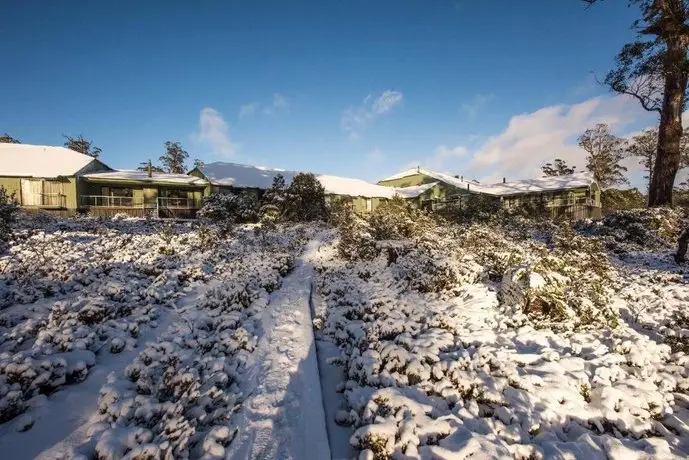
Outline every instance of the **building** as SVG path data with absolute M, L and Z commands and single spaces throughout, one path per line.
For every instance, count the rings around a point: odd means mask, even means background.
M 166 217 L 194 217 L 201 204 L 201 200 L 208 182 L 188 175 L 157 173 L 149 171 L 129 171 L 115 170 L 97 159 L 63 147 L 40 146 L 21 144 L 0 144 L 0 185 L 13 195 L 23 208 L 30 211 L 41 210 L 61 215 L 72 215 L 78 212 L 89 212 L 95 215 L 110 216 L 121 213 L 139 217 L 149 216 Z
M 495 198 L 505 207 L 515 207 L 529 204 L 543 206 L 549 211 L 552 217 L 564 217 L 576 219 L 601 217 L 600 188 L 591 173 L 583 172 L 562 176 L 556 176 L 514 181 L 503 181 L 498 183 L 484 184 L 458 177 L 419 168 L 415 168 L 397 174 L 379 181 L 379 185 L 394 187 L 399 193 L 407 187 L 417 192 L 425 187 L 414 200 L 419 207 L 430 209 L 436 209 L 450 202 L 461 203 L 472 195 L 477 194 Z
M 112 169 L 95 158 L 61 147 L 39 146 L 20 144 L 0 144 L 0 185 L 13 195 L 21 206 L 28 210 L 49 210 L 63 215 L 78 210 L 82 184 L 80 179 L 84 174 L 113 171 Z
M 251 193 L 256 193 L 258 197 L 272 185 L 274 177 L 280 174 L 284 177 L 286 185 L 290 184 L 297 171 L 263 167 L 224 162 L 214 162 L 195 168 L 189 172 L 190 175 L 207 181 L 210 187 L 207 193 L 238 193 L 243 191 Z M 391 188 L 369 183 L 362 180 L 328 175 L 317 175 L 316 177 L 325 189 L 327 201 L 343 200 L 351 204 L 356 212 L 364 213 L 373 211 L 384 201 L 393 197 L 397 191 Z

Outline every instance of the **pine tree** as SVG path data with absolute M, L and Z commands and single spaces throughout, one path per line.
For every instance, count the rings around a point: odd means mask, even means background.
M 575 166 L 568 166 L 564 160 L 557 158 L 559 159 L 555 159 L 553 163 L 547 163 L 541 167 L 542 171 L 545 176 L 556 176 L 569 175 L 574 173 L 576 168 Z
M 273 178 L 273 182 L 271 186 L 263 195 L 259 212 L 262 221 L 273 221 L 281 219 L 285 211 L 285 205 L 287 189 L 284 177 L 282 174 L 278 174 Z
M 64 146 L 70 149 L 92 157 L 97 158 L 102 151 L 101 148 L 94 146 L 92 142 L 86 139 L 81 135 L 75 138 L 67 135 L 62 135 L 66 140 Z
M 326 218 L 325 189 L 313 173 L 298 173 L 294 177 L 290 185 L 287 190 L 287 196 L 285 214 L 289 220 L 300 222 L 305 222 L 318 220 Z
M 616 185 L 626 184 L 628 181 L 624 174 L 628 169 L 620 163 L 626 156 L 626 141 L 616 136 L 611 133 L 607 124 L 600 123 L 593 128 L 587 129 L 583 135 L 579 137 L 579 146 L 583 148 L 588 154 L 586 168 L 593 173 L 595 178 L 603 190 Z
M 180 142 L 176 142 L 166 141 L 165 144 L 166 153 L 159 158 L 159 160 L 162 164 L 165 171 L 170 173 L 183 174 L 186 172 L 185 161 L 190 155 L 183 149 Z
M 5 134 L 0 136 L 0 143 L 5 143 L 18 144 L 22 143 L 19 140 L 13 137 L 6 133 Z

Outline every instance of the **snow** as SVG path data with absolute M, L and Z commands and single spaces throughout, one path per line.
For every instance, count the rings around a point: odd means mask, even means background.
M 294 270 L 284 281 L 281 288 L 271 295 L 269 306 L 264 312 L 260 320 L 263 335 L 252 358 L 256 365 L 249 380 L 251 395 L 245 402 L 237 420 L 239 430 L 236 439 L 228 451 L 228 455 L 233 458 L 267 458 L 298 459 L 313 458 L 322 459 L 331 458 L 326 430 L 315 345 L 310 308 L 311 285 L 314 274 L 309 258 L 318 246 L 318 237 L 309 243 Z
M 197 185 L 202 186 L 207 185 L 207 181 L 196 177 L 184 174 L 178 174 L 153 172 L 149 178 L 147 171 L 131 170 L 116 170 L 116 171 L 92 173 L 84 174 L 82 177 L 89 179 L 113 181 L 128 181 L 151 182 L 159 183 L 163 182 L 188 185 Z
M 240 188 L 251 188 L 268 189 L 272 184 L 274 177 L 279 174 L 283 175 L 286 184 L 289 185 L 293 177 L 299 172 L 274 168 L 270 168 L 226 162 L 215 162 L 205 164 L 198 169 L 207 177 L 211 184 L 219 186 L 230 186 Z
M 404 187 L 395 187 L 394 189 L 396 194 L 406 199 L 411 198 L 415 198 L 427 191 L 431 189 L 439 183 L 437 182 L 432 182 L 430 183 L 416 186 Z
M 338 250 L 340 232 L 311 225 L 283 226 L 266 234 L 254 225 L 235 227 L 233 234 L 209 239 L 209 229 L 190 223 L 167 224 L 134 219 L 118 221 L 21 217 L 18 237 L 0 258 L 0 448 L 6 458 L 416 458 L 687 458 L 689 451 L 689 275 L 670 258 L 672 239 L 687 218 L 676 211 L 652 210 L 643 214 L 625 213 L 574 229 L 547 225 L 536 229 L 516 219 L 503 224 L 424 226 L 413 238 L 376 242 L 378 256 L 370 260 L 344 260 Z M 592 235 L 604 235 L 608 252 Z
M 467 181 L 448 174 L 417 168 L 413 168 L 381 180 L 380 182 L 391 181 L 418 174 L 422 174 L 459 188 L 481 193 L 498 196 L 507 196 L 515 194 L 535 193 L 547 191 L 554 191 L 588 187 L 595 182 L 592 173 L 586 172 L 579 172 L 569 175 L 547 177 L 531 179 L 484 184 L 473 181 Z
M 0 176 L 11 176 L 45 178 L 55 178 L 61 176 L 73 176 L 95 160 L 93 157 L 62 147 L 21 144 L 0 143 Z
M 324 187 L 326 194 L 342 195 L 355 197 L 359 196 L 369 198 L 384 198 L 391 199 L 395 194 L 395 189 L 387 187 L 371 184 L 362 180 L 357 179 L 326 175 L 320 175 L 316 177 Z

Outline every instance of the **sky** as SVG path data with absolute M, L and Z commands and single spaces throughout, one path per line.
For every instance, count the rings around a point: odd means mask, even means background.
M 429 0 L 211 1 L 191 2 L 178 0 L 98 2 L 66 1 L 3 2 L 0 41 L 3 68 L 0 72 L 0 131 L 30 144 L 61 145 L 64 135 L 83 135 L 102 149 L 101 160 L 115 168 L 134 168 L 142 161 L 159 158 L 166 140 L 181 142 L 192 160 L 236 162 L 360 178 L 374 181 L 408 168 L 420 166 L 482 180 L 519 179 L 537 176 L 541 165 L 558 157 L 583 168 L 586 155 L 575 145 L 578 136 L 597 122 L 608 122 L 617 135 L 628 135 L 657 121 L 634 101 L 614 95 L 597 83 L 614 64 L 614 57 L 623 44 L 635 38 L 630 26 L 638 11 L 619 1 L 603 2 L 588 8 L 579 0 Z M 640 182 L 640 172 L 631 172 L 633 182 Z

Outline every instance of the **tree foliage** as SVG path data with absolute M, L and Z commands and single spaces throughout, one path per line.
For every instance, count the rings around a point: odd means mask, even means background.
M 595 178 L 603 189 L 614 186 L 629 183 L 624 174 L 628 169 L 620 163 L 626 156 L 626 141 L 616 136 L 611 133 L 607 124 L 599 123 L 594 127 L 586 130 L 584 134 L 579 137 L 579 146 L 583 148 L 588 154 L 586 168 L 593 173 Z
M 682 115 L 685 105 L 689 75 L 689 0 L 630 0 L 630 4 L 639 7 L 640 17 L 631 27 L 637 32 L 636 40 L 623 46 L 616 58 L 616 67 L 606 74 L 604 82 L 612 91 L 634 97 L 646 111 L 657 112 L 660 116 L 658 140 L 649 189 L 649 206 L 671 205 L 674 182 L 681 161 Z M 582 0 L 590 5 L 600 0 Z
M 271 186 L 264 194 L 261 201 L 261 205 L 259 213 L 262 222 L 271 221 L 275 221 L 281 219 L 285 211 L 285 205 L 287 189 L 284 177 L 282 174 L 278 174 L 273 178 L 273 182 Z
M 170 173 L 183 174 L 186 172 L 185 161 L 189 156 L 188 152 L 183 149 L 180 142 L 165 141 L 165 145 L 166 153 L 159 157 L 159 160 L 163 166 L 164 171 Z
M 289 220 L 299 222 L 305 222 L 325 219 L 327 215 L 325 199 L 325 189 L 313 173 L 298 173 L 294 177 L 286 193 L 285 211 L 284 215 Z
M 547 163 L 540 168 L 545 176 L 556 176 L 569 175 L 574 173 L 576 168 L 575 166 L 568 166 L 564 160 L 558 158 L 552 163 Z
M 12 225 L 14 224 L 19 208 L 15 194 L 9 194 L 5 188 L 0 186 L 0 250 L 3 250 L 4 244 L 11 239 L 13 234 Z
M 66 140 L 64 146 L 69 149 L 76 151 L 94 158 L 98 158 L 98 157 L 102 151 L 99 147 L 93 145 L 93 142 L 86 139 L 81 134 L 77 137 L 73 137 L 66 135 L 62 135 Z
M 17 139 L 13 137 L 6 133 L 2 134 L 4 135 L 0 135 L 0 143 L 5 143 L 20 144 L 21 142 Z

